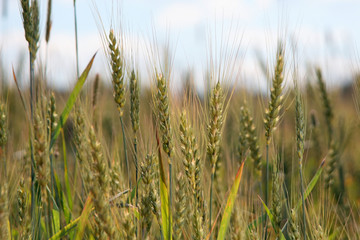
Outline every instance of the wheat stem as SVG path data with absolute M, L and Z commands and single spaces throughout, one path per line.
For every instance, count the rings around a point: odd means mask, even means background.
M 74 11 L 74 20 L 75 36 L 75 42 L 76 64 L 77 77 L 78 79 L 80 75 L 79 70 L 79 64 L 78 47 L 78 34 L 77 17 L 76 4 L 76 0 L 73 1 Z
M 126 140 L 125 131 L 124 127 L 123 116 L 120 116 L 121 127 L 122 131 L 123 141 L 124 154 L 126 167 L 127 171 L 129 187 L 131 190 L 132 184 L 131 186 L 131 181 L 130 168 L 128 160 L 127 149 Z
M 303 228 L 304 240 L 306 240 L 306 228 L 305 207 L 304 195 L 303 176 L 303 170 L 302 172 L 303 163 L 305 132 L 304 114 L 303 111 L 302 102 L 299 90 L 298 91 L 296 97 L 295 107 L 296 113 L 296 133 L 297 151 L 299 166 L 300 176 L 301 194 L 302 202 L 303 218 L 303 222 L 304 226 Z

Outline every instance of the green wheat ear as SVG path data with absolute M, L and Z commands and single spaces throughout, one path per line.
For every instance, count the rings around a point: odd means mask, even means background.
M 37 52 L 39 47 L 38 45 L 39 41 L 39 22 L 40 24 L 39 15 L 39 9 L 37 0 L 32 0 L 30 5 L 30 0 L 21 0 L 22 13 L 24 30 L 25 30 L 25 39 L 27 40 L 28 44 L 29 52 L 31 53 L 32 57 L 32 63 L 35 61 Z
M 215 171 L 216 163 L 218 159 L 219 155 L 220 145 L 221 134 L 223 122 L 223 92 L 221 87 L 220 82 L 217 82 L 212 92 L 210 100 L 210 114 L 209 118 L 210 118 L 208 126 L 208 138 L 207 153 L 209 157 L 211 165 L 212 173 L 216 172 Z
M 167 82 L 165 78 L 162 74 L 157 74 L 156 79 L 157 83 L 157 87 L 156 100 L 159 124 L 159 126 L 162 136 L 162 140 L 163 148 L 164 152 L 168 155 L 170 162 L 170 157 L 172 156 L 173 150 L 172 135 L 172 131 L 170 121 L 169 98 L 168 87 Z
M 316 71 L 317 78 L 323 106 L 324 110 L 323 109 L 324 113 L 325 119 L 328 130 L 328 145 L 330 146 L 331 142 L 332 144 L 333 136 L 333 128 L 332 123 L 333 117 L 334 117 L 332 108 L 329 97 L 327 92 L 325 83 L 320 68 L 317 68 Z
M 265 135 L 267 144 L 269 144 L 271 140 L 272 133 L 276 126 L 279 120 L 279 115 L 282 104 L 283 97 L 281 96 L 283 88 L 282 84 L 284 79 L 283 75 L 284 63 L 284 58 L 282 46 L 280 46 L 277 55 L 277 61 L 275 69 L 275 73 L 272 82 L 272 86 L 270 94 L 270 101 L 265 113 L 265 118 L 264 122 L 265 128 Z
M 254 161 L 255 171 L 258 176 L 261 176 L 261 172 L 262 158 L 260 151 L 260 147 L 253 118 L 252 117 L 249 112 L 248 107 L 247 109 L 246 104 L 245 102 L 245 106 L 241 107 L 240 112 L 241 115 L 240 120 L 240 125 L 242 126 L 243 136 L 240 136 L 240 138 L 245 138 L 246 144 L 249 148 L 251 157 Z M 244 155 L 246 150 L 242 150 L 242 155 L 241 153 L 242 158 L 239 160 L 243 160 Z M 244 147 L 241 148 L 244 149 Z
M 134 70 L 131 72 L 130 79 L 130 114 L 132 126 L 134 134 L 135 136 L 139 128 L 139 117 L 140 99 L 139 101 L 140 96 L 140 92 L 138 80 L 138 76 L 136 74 Z
M 115 37 L 112 29 L 109 34 L 109 48 L 111 60 L 112 78 L 113 87 L 114 93 L 114 99 L 117 105 L 117 106 L 120 116 L 123 116 L 123 108 L 125 104 L 125 95 L 124 74 L 124 63 L 122 57 L 120 53 L 119 46 Z

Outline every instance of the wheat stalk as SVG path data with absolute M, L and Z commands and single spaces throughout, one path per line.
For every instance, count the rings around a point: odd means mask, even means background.
M 77 78 L 81 77 L 80 76 L 79 67 L 79 62 L 78 45 L 78 32 L 77 15 L 76 4 L 76 0 L 73 0 L 74 18 L 74 27 L 75 41 L 75 45 L 76 63 Z
M 331 143 L 333 138 L 333 129 L 332 125 L 333 115 L 332 107 L 329 99 L 324 80 L 322 76 L 322 73 L 320 69 L 318 68 L 317 67 L 316 72 L 317 78 L 320 92 L 324 111 L 325 120 L 327 125 L 328 131 L 328 145 L 329 147 Z
M 171 159 L 173 152 L 172 131 L 170 121 L 170 113 L 169 109 L 170 107 L 169 98 L 168 85 L 167 81 L 162 74 L 157 74 L 156 78 L 157 86 L 156 99 L 157 111 L 159 123 L 160 132 L 161 132 L 163 151 L 168 155 L 169 173 L 169 217 L 168 222 L 171 223 L 172 199 L 172 161 Z M 170 239 L 172 234 L 170 229 L 168 238 Z
M 211 93 L 210 104 L 210 109 L 209 118 L 210 118 L 208 126 L 208 135 L 207 154 L 210 161 L 211 171 L 210 193 L 209 208 L 209 231 L 211 231 L 212 221 L 212 205 L 213 185 L 216 168 L 217 163 L 219 156 L 221 136 L 222 127 L 223 123 L 223 94 L 219 80 L 214 87 Z
M 113 30 L 110 30 L 109 37 L 109 49 L 111 61 L 112 76 L 112 80 L 114 93 L 114 99 L 117 105 L 117 108 L 119 113 L 122 131 L 123 139 L 124 156 L 127 170 L 129 186 L 131 189 L 131 183 L 130 168 L 128 160 L 126 142 L 125 132 L 123 118 L 123 110 L 125 103 L 125 96 L 124 73 L 124 62 L 121 54 L 120 53 L 119 45 L 115 36 Z
M 277 159 L 278 158 L 275 162 L 273 166 L 273 174 L 272 179 L 273 177 L 272 194 L 272 207 L 273 219 L 274 229 L 278 239 L 279 239 L 281 230 L 281 225 L 282 217 L 281 213 L 282 207 L 282 183 L 280 178 L 279 169 L 279 165 L 278 167 L 280 157 L 278 155 Z
M 1 153 L 7 142 L 8 138 L 8 134 L 7 119 L 7 113 L 5 105 L 2 103 L 0 103 L 0 155 L 1 157 Z
M 267 108 L 265 112 L 264 126 L 265 126 L 266 151 L 266 176 L 265 203 L 268 204 L 269 188 L 269 147 L 272 135 L 273 132 L 279 120 L 279 115 L 282 104 L 282 94 L 283 86 L 282 86 L 284 78 L 283 76 L 284 62 L 284 58 L 283 47 L 280 45 L 278 49 L 274 76 L 272 82 L 272 87 L 270 93 L 270 101 Z
M 295 117 L 296 133 L 297 153 L 299 165 L 300 179 L 301 196 L 302 200 L 303 220 L 304 227 L 303 228 L 304 240 L 306 240 L 306 225 L 305 208 L 304 193 L 304 189 L 303 170 L 302 172 L 303 166 L 304 148 L 305 136 L 306 128 L 305 130 L 305 125 L 303 109 L 302 100 L 299 92 L 297 92 L 296 97 L 295 103 L 295 107 L 296 119 Z
M 131 72 L 130 79 L 130 114 L 132 126 L 133 134 L 134 157 L 135 159 L 135 181 L 137 184 L 138 180 L 138 174 L 139 170 L 138 165 L 138 152 L 137 148 L 138 142 L 137 133 L 139 129 L 139 123 L 140 101 L 140 91 L 138 82 L 138 78 L 134 70 Z M 136 207 L 138 204 L 138 188 L 136 188 L 136 203 Z

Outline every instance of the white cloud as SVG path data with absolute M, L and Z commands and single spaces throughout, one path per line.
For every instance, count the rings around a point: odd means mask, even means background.
M 157 15 L 156 20 L 157 25 L 161 27 L 168 27 L 180 29 L 184 29 L 202 23 L 207 23 L 216 17 L 220 21 L 227 19 L 234 20 L 249 20 L 254 19 L 260 16 L 259 10 L 263 11 L 272 5 L 273 0 L 258 0 L 254 1 L 236 0 L 197 0 L 199 1 L 186 2 L 176 1 L 161 9 L 159 14 Z
M 205 16 L 204 11 L 200 11 L 201 6 L 197 3 L 182 3 L 178 2 L 180 3 L 175 3 L 165 8 L 159 15 L 156 20 L 158 26 L 163 27 L 169 27 L 169 26 L 177 28 L 185 28 L 197 24 L 202 21 Z

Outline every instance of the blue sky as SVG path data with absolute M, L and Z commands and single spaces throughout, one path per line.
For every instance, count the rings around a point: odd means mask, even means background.
M 134 52 L 145 85 L 149 76 L 147 69 L 153 65 L 148 53 L 156 32 L 156 43 L 160 52 L 168 40 L 174 61 L 172 80 L 176 89 L 183 72 L 193 69 L 198 86 L 201 88 L 205 73 L 209 67 L 210 43 L 217 42 L 216 49 L 220 51 L 220 35 L 225 40 L 236 40 L 236 46 L 228 51 L 239 49 L 239 55 L 231 59 L 240 83 L 257 88 L 264 86 L 264 80 L 256 56 L 261 55 L 271 67 L 276 50 L 276 45 L 280 36 L 284 39 L 289 50 L 296 43 L 295 62 L 292 51 L 287 51 L 289 73 L 293 64 L 299 66 L 301 79 L 306 79 L 306 69 L 310 66 L 321 66 L 330 85 L 349 79 L 358 68 L 358 50 L 360 42 L 360 0 L 304 0 L 300 1 L 252 0 L 166 0 L 125 0 L 121 1 L 105 0 L 77 0 L 79 39 L 80 70 L 84 68 L 93 54 L 99 51 L 92 73 L 100 72 L 109 75 L 99 29 L 100 17 L 106 31 L 112 26 L 119 30 L 120 21 L 129 43 L 126 49 L 128 57 Z M 53 0 L 53 23 L 48 52 L 48 74 L 51 86 L 70 87 L 75 81 L 75 56 L 73 6 L 73 0 Z M 0 47 L 4 68 L 9 70 L 6 74 L 10 76 L 11 65 L 16 66 L 20 55 L 27 54 L 18 0 L 8 0 L 7 16 L 0 19 Z M 40 0 L 41 12 L 41 36 L 44 40 L 45 28 L 46 0 Z M 45 62 L 46 44 L 42 40 L 38 65 Z M 27 79 L 26 73 L 22 78 Z

